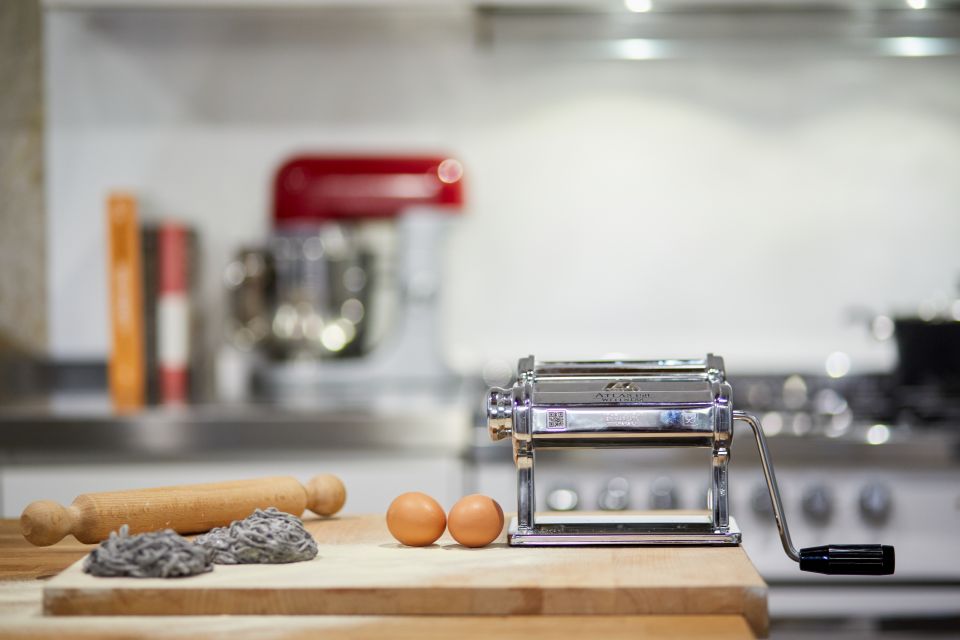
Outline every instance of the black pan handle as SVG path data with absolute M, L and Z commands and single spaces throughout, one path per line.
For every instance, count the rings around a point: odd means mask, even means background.
M 799 568 L 803 571 L 834 575 L 890 575 L 894 573 L 895 565 L 895 554 L 893 546 L 883 545 L 831 545 L 804 548 L 799 551 Z

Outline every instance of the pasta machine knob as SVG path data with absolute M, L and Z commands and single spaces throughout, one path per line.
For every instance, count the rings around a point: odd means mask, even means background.
M 492 440 L 497 441 L 509 437 L 512 433 L 513 395 L 511 390 L 495 387 L 489 390 L 486 405 L 488 431 Z

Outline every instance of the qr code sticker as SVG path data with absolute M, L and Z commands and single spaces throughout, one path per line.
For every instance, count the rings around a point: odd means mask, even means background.
M 566 429 L 566 412 L 563 410 L 549 410 L 547 413 L 547 430 L 562 430 Z

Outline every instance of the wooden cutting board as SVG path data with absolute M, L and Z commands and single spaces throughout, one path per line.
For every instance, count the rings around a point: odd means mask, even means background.
M 382 516 L 345 516 L 326 520 L 306 520 L 306 525 L 319 543 L 319 556 L 311 562 L 277 565 L 216 566 L 212 573 L 181 579 L 98 578 L 83 573 L 80 560 L 43 587 L 44 612 L 49 615 L 353 614 L 376 615 L 550 615 L 705 614 L 742 616 L 758 636 L 767 635 L 767 587 L 740 547 L 659 547 L 511 548 L 505 544 L 505 534 L 498 542 L 481 549 L 463 548 L 446 535 L 426 549 L 402 547 L 390 537 Z

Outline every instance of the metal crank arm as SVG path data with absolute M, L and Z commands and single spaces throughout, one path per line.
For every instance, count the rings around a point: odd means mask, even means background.
M 760 455 L 761 464 L 771 501 L 778 530 L 784 550 L 791 559 L 799 563 L 799 568 L 804 571 L 835 575 L 889 575 L 894 573 L 895 565 L 895 554 L 893 546 L 872 544 L 852 545 L 839 545 L 831 544 L 817 547 L 803 548 L 798 551 L 793 544 L 785 517 L 779 490 L 760 420 L 752 414 L 741 411 L 733 411 L 733 420 L 747 423 L 752 429 Z

